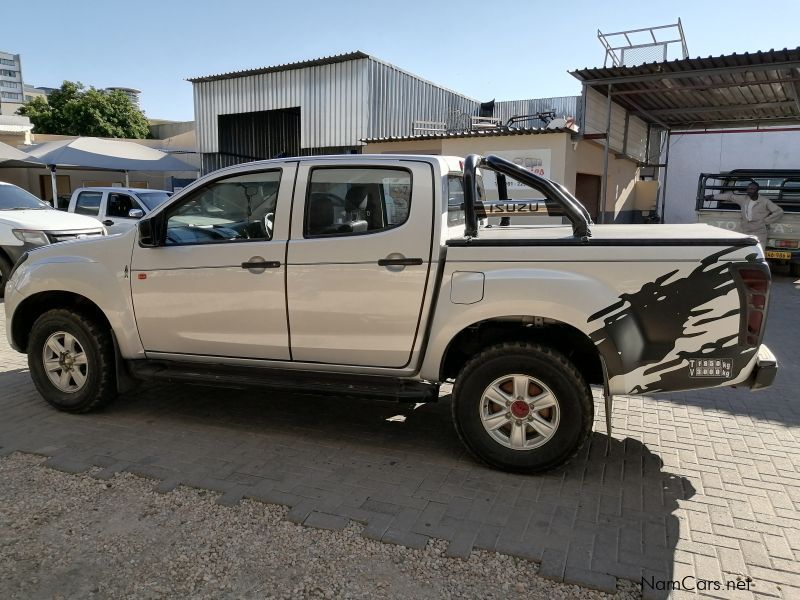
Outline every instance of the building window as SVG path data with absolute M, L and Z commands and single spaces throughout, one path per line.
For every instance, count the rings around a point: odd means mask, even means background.
M 0 64 L 4 65 L 13 66 L 17 66 L 17 65 L 16 61 L 8 59 L 4 59 L 0 58 Z
M 22 84 L 18 82 L 4 81 L 0 81 L 0 85 L 7 88 L 18 89 L 22 89 Z
M 4 92 L 0 92 L 0 97 L 10 100 L 22 101 L 22 94 L 21 94 L 9 92 L 2 91 Z
M 13 77 L 17 77 L 18 75 L 18 71 L 16 71 L 5 69 L 0 69 L 0 75 L 4 76 Z

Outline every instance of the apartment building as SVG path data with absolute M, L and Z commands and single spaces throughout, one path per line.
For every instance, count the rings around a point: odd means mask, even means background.
M 0 50 L 0 115 L 13 115 L 22 105 L 24 101 L 24 87 L 20 55 L 6 52 Z

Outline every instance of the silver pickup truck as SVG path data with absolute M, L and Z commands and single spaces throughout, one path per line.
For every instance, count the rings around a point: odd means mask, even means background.
M 476 457 L 497 468 L 521 472 L 540 472 L 562 464 L 576 454 L 592 430 L 594 407 L 590 385 L 602 386 L 609 417 L 614 394 L 640 394 L 721 386 L 767 387 L 776 376 L 776 359 L 762 343 L 771 277 L 756 239 L 705 225 L 594 225 L 579 202 L 562 187 L 498 157 L 389 156 L 350 155 L 283 159 L 235 166 L 212 173 L 170 198 L 126 233 L 102 239 L 79 240 L 32 251 L 17 261 L 6 291 L 7 332 L 12 347 L 27 354 L 32 378 L 41 395 L 59 410 L 82 412 L 101 407 L 140 378 L 235 386 L 254 385 L 421 402 L 437 400 L 440 383 L 454 380 L 451 415 L 462 441 Z M 488 216 L 559 215 L 564 224 L 481 227 Z M 510 187 L 526 186 L 529 198 L 509 200 Z

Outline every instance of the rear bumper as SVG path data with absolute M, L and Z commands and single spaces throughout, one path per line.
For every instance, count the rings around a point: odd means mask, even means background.
M 736 387 L 746 387 L 752 390 L 757 390 L 766 388 L 772 385 L 777 374 L 778 368 L 778 364 L 776 358 L 766 345 L 762 344 L 759 348 L 755 363 L 748 379 Z

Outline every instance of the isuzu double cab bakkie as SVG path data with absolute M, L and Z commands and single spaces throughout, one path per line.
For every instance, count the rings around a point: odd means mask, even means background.
M 609 430 L 613 396 L 723 386 L 767 387 L 776 375 L 777 361 L 762 342 L 769 297 L 770 273 L 756 239 L 706 225 L 593 225 L 584 207 L 561 186 L 498 157 L 389 156 L 350 155 L 284 159 L 239 165 L 211 173 L 168 200 L 126 233 L 33 250 L 18 260 L 6 290 L 7 333 L 12 347 L 27 354 L 32 378 L 41 395 L 57 409 L 80 413 L 102 406 L 138 379 L 162 379 L 235 386 L 259 385 L 272 389 L 309 389 L 344 397 L 354 395 L 416 401 L 436 400 L 440 383 L 453 380 L 452 417 L 462 441 L 475 456 L 496 468 L 533 473 L 561 465 L 577 452 L 592 430 L 594 407 L 590 385 L 603 386 Z M 487 216 L 561 215 L 563 225 L 481 227 Z

